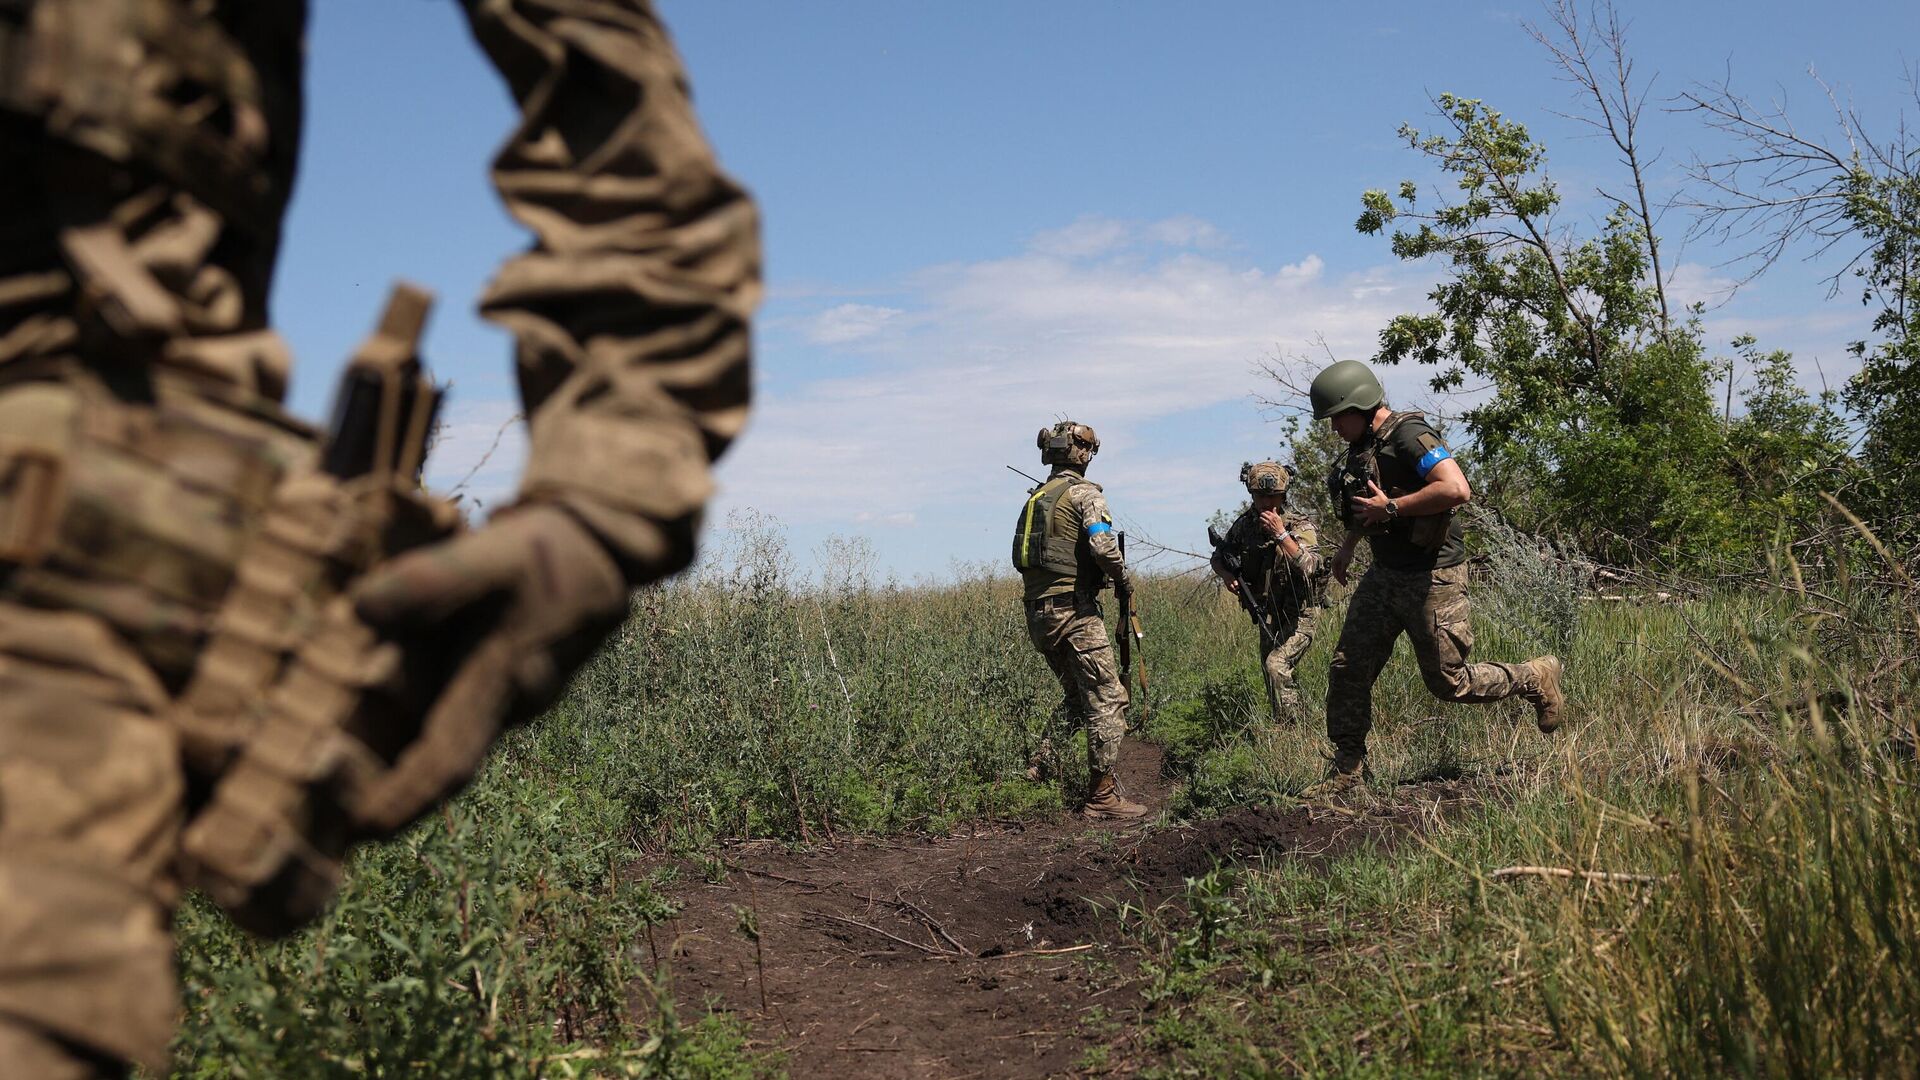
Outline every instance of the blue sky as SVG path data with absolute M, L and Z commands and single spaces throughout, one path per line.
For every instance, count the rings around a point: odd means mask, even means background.
M 1197 547 L 1207 513 L 1236 501 L 1239 462 L 1278 453 L 1278 416 L 1255 405 L 1263 358 L 1332 352 L 1365 359 L 1385 318 L 1421 308 L 1435 269 L 1395 264 L 1383 240 L 1352 231 L 1361 190 L 1430 177 L 1394 133 L 1429 116 L 1428 98 L 1445 90 L 1479 98 L 1530 125 L 1569 201 L 1566 224 L 1585 227 L 1596 213 L 1595 185 L 1616 175 L 1611 152 L 1553 113 L 1572 107 L 1570 92 L 1519 24 L 1542 16 L 1532 5 L 1004 2 L 666 0 L 658 6 L 686 57 L 701 119 L 727 167 L 755 191 L 764 212 L 769 294 L 757 330 L 755 424 L 723 464 L 715 521 L 749 508 L 779 520 L 802 557 L 831 535 L 868 537 L 883 567 L 909 577 L 1002 558 L 1023 483 L 1003 465 L 1036 471 L 1033 431 L 1063 414 L 1095 424 L 1106 444 L 1090 475 L 1105 484 L 1120 524 L 1176 547 Z M 307 143 L 273 306 L 298 356 L 293 405 L 310 417 L 323 411 L 340 361 L 369 326 L 389 280 L 410 277 L 439 292 L 429 357 L 455 397 L 429 480 L 445 488 L 472 471 L 515 411 L 506 339 L 473 316 L 474 300 L 500 260 L 526 243 L 487 187 L 484 167 L 512 120 L 505 93 L 445 0 L 329 0 L 314 5 Z M 1692 150 L 1712 145 L 1694 118 L 1659 111 L 1659 102 L 1697 82 L 1724 77 L 1756 97 L 1783 97 L 1805 129 L 1830 133 L 1829 105 L 1806 73 L 1811 65 L 1882 131 L 1915 102 L 1903 77 L 1920 34 L 1920 4 L 1621 3 L 1639 73 L 1656 78 L 1644 134 L 1665 191 Z M 1845 342 L 1864 333 L 1869 315 L 1846 295 L 1829 301 L 1819 279 L 1834 267 L 1790 262 L 1726 301 L 1728 251 L 1682 241 L 1688 221 L 1676 211 L 1665 223 L 1681 295 L 1709 301 L 1708 342 L 1720 349 L 1740 331 L 1795 352 L 1810 386 L 1846 377 Z M 511 428 L 466 487 L 488 504 L 510 494 L 522 450 Z M 1386 372 L 1395 400 L 1426 405 L 1421 371 Z

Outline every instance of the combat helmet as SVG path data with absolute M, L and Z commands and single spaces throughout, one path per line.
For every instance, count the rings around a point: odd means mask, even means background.
M 1344 360 L 1336 362 L 1319 373 L 1312 381 L 1309 393 L 1315 420 L 1325 419 L 1351 409 L 1370 411 L 1378 407 L 1385 399 L 1383 387 L 1369 367 L 1360 361 Z
M 1040 429 L 1036 442 L 1042 453 L 1042 463 L 1050 465 L 1066 465 L 1084 469 L 1100 448 L 1100 442 L 1092 427 L 1070 420 L 1063 420 L 1049 427 Z
M 1264 495 L 1284 496 L 1290 485 L 1293 474 L 1292 468 L 1272 460 L 1242 464 L 1240 479 L 1250 495 Z

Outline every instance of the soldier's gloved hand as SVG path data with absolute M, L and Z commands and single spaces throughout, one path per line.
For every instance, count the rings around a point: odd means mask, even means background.
M 396 831 L 465 783 L 503 727 L 529 719 L 556 697 L 569 676 L 628 614 L 628 581 L 602 544 L 572 514 L 554 505 L 525 504 L 496 515 L 484 528 L 394 558 L 356 585 L 353 594 L 357 616 L 400 651 L 401 697 L 411 716 L 422 716 L 417 737 L 400 749 L 391 769 L 355 802 L 355 821 L 371 832 Z

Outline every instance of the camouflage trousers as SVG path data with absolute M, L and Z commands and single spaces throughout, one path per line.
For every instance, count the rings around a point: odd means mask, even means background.
M 1367 571 L 1353 594 L 1330 667 L 1326 710 L 1328 734 L 1341 766 L 1355 766 L 1366 755 L 1365 741 L 1372 724 L 1372 688 L 1402 633 L 1408 636 L 1425 685 L 1434 696 L 1447 702 L 1478 703 L 1497 701 L 1523 692 L 1531 675 L 1521 664 L 1467 662 L 1473 644 L 1466 565 L 1442 569 L 1406 571 L 1376 566 Z
M 87 615 L 36 610 L 0 602 L 0 1076 L 84 1077 L 121 1075 L 118 1062 L 134 1061 L 163 1076 L 176 1006 L 170 914 L 178 896 L 173 864 L 186 800 L 177 736 L 159 717 L 167 694 L 152 669 L 100 620 Z
M 1295 680 L 1295 672 L 1300 659 L 1311 646 L 1318 629 L 1318 608 L 1307 608 L 1291 618 L 1278 621 L 1275 643 L 1262 654 L 1262 667 L 1274 721 L 1278 723 L 1297 723 L 1301 714 L 1301 701 Z
M 1071 603 L 1052 604 L 1046 601 L 1029 603 L 1026 610 L 1029 639 L 1046 660 L 1063 689 L 1063 702 L 1055 713 L 1056 721 L 1036 759 L 1048 758 L 1056 736 L 1063 740 L 1069 730 L 1066 721 L 1086 728 L 1090 766 L 1096 772 L 1111 771 L 1117 762 L 1121 740 L 1124 736 L 1129 695 L 1118 669 L 1098 603 L 1082 596 Z

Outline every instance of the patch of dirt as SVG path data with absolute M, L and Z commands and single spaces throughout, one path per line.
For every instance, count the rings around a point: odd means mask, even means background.
M 769 843 L 743 843 L 722 850 L 728 879 L 712 885 L 689 873 L 675 891 L 683 910 L 670 929 L 673 990 L 684 1016 L 702 1015 L 708 1007 L 735 1012 L 753 1026 L 756 1044 L 781 1048 L 793 1075 L 850 1078 L 1052 1076 L 1071 1070 L 1086 1043 L 1079 1030 L 1084 1012 L 1096 1004 L 1118 1013 L 1135 1004 L 1125 985 L 1133 964 L 1112 914 L 1119 901 L 1155 905 L 1181 893 L 1185 880 L 1219 865 L 1278 858 L 1324 861 L 1362 843 L 1406 833 L 1441 804 L 1466 797 L 1457 784 L 1430 784 L 1390 807 L 1361 812 L 1302 807 L 1248 807 L 1210 821 L 1178 825 L 1088 822 L 1074 815 L 1030 823 L 982 822 L 946 837 L 839 842 L 789 852 Z M 1117 772 L 1123 792 L 1158 812 L 1170 794 L 1157 747 L 1129 739 Z M 758 944 L 741 928 L 745 918 L 758 927 Z

